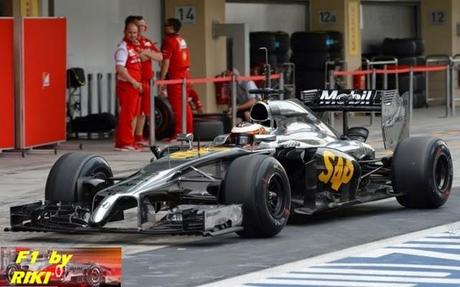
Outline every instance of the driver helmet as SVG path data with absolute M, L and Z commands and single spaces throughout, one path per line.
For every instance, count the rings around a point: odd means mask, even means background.
M 230 137 L 231 143 L 244 146 L 245 145 L 252 144 L 254 139 L 254 135 L 263 135 L 268 133 L 267 129 L 263 126 L 259 124 L 255 123 L 246 122 L 242 122 L 233 127 L 231 131 Z

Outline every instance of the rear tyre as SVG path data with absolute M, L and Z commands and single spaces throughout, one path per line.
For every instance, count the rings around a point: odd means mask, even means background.
M 45 200 L 53 201 L 74 202 L 78 202 L 87 205 L 91 204 L 92 199 L 96 191 L 104 186 L 98 185 L 98 189 L 91 185 L 83 183 L 82 179 L 105 179 L 113 177 L 112 170 L 104 158 L 93 154 L 73 153 L 67 153 L 60 157 L 52 167 L 48 176 L 45 189 Z
M 291 201 L 291 195 L 289 181 L 286 173 L 283 167 L 275 158 L 265 155 L 252 155 L 238 158 L 232 162 L 225 177 L 223 193 L 222 197 L 225 204 L 243 204 L 243 224 L 244 230 L 237 233 L 242 237 L 271 237 L 279 233 L 286 224 L 288 219 Z
M 453 171 L 451 154 L 446 144 L 441 139 L 430 137 L 414 137 L 403 140 L 397 147 L 393 159 L 393 187 L 395 192 L 404 194 L 396 197 L 399 203 L 404 206 L 410 208 L 437 208 L 443 205 L 447 200 L 450 195 L 453 177 Z

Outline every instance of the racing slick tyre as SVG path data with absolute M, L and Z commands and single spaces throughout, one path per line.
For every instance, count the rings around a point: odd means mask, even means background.
M 281 31 L 276 31 L 278 32 L 274 32 L 275 40 L 275 53 L 278 54 L 287 54 L 290 49 L 290 37 L 288 33 Z
M 175 117 L 171 106 L 168 100 L 164 97 L 155 97 L 155 136 L 157 140 L 159 140 L 170 137 L 174 134 L 175 121 Z
M 267 48 L 268 52 L 272 53 L 273 52 L 275 51 L 276 47 L 276 41 L 275 34 L 272 32 L 251 32 L 249 36 L 250 38 L 250 49 L 251 51 L 260 52 L 258 48 Z
M 291 37 L 291 48 L 294 53 L 303 52 L 324 52 L 341 51 L 343 47 L 343 41 L 341 32 L 327 31 L 329 32 L 294 32 Z
M 93 154 L 75 153 L 67 153 L 60 157 L 52 167 L 48 176 L 45 189 L 45 200 L 53 201 L 74 202 L 82 203 L 85 205 L 90 205 L 95 192 L 102 188 L 101 184 L 94 185 L 86 184 L 80 179 L 85 178 L 87 183 L 90 179 L 106 179 L 114 176 L 112 171 L 106 160 L 99 156 Z
M 88 285 L 92 287 L 97 287 L 99 286 L 104 282 L 103 273 L 100 267 L 96 265 L 92 265 L 87 269 L 85 271 L 85 279 Z
M 6 277 L 8 280 L 8 282 L 10 282 L 12 281 L 14 272 L 19 271 L 21 271 L 21 267 L 17 264 L 9 264 L 6 268 Z
M 392 177 L 393 181 L 393 188 L 395 192 L 402 195 L 396 197 L 399 203 L 403 206 L 410 208 L 437 208 L 443 205 L 447 200 L 450 195 L 453 177 L 453 170 L 451 154 L 447 146 L 441 139 L 430 137 L 413 137 L 404 140 L 398 144 L 393 159 Z
M 330 57 L 329 53 L 325 52 L 310 52 L 308 53 L 294 53 L 291 58 L 291 61 L 296 65 L 296 69 L 301 70 L 309 70 L 324 71 L 326 68 L 326 62 L 329 61 Z
M 241 237 L 271 237 L 279 233 L 287 223 L 291 202 L 291 194 L 288 176 L 282 166 L 275 158 L 265 155 L 252 155 L 240 157 L 233 161 L 229 168 L 225 177 L 222 197 L 224 204 L 243 204 L 243 224 L 244 230 L 237 232 Z

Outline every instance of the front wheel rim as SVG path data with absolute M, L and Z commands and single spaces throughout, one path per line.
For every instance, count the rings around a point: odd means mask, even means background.
M 286 193 L 283 187 L 283 180 L 279 174 L 274 174 L 270 176 L 267 182 L 266 201 L 268 210 L 271 215 L 275 218 L 281 218 L 284 213 L 284 208 L 286 197 Z

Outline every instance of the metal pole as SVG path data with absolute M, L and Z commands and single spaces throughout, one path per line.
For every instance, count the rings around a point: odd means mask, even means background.
M 87 115 L 91 114 L 92 112 L 92 98 L 93 80 L 93 76 L 90 72 L 88 75 L 88 88 L 87 105 Z
M 284 100 L 284 76 L 284 72 L 282 72 L 280 73 L 279 86 L 279 90 L 283 91 L 283 92 L 280 93 L 279 98 L 280 100 Z
M 384 70 L 385 72 L 383 76 L 384 76 L 383 83 L 383 89 L 386 90 L 388 89 L 388 78 L 387 69 L 387 65 L 385 63 L 384 67 Z
M 413 114 L 413 102 L 414 84 L 414 73 L 413 66 L 410 66 L 409 79 L 409 112 L 410 122 L 412 122 Z
M 107 112 L 110 113 L 111 113 L 112 109 L 112 73 L 107 73 Z
M 183 78 L 182 85 L 182 114 L 181 112 L 182 118 L 182 134 L 186 134 L 187 132 L 186 114 L 187 110 L 186 108 L 187 102 L 187 89 L 186 78 Z
M 150 123 L 149 127 L 150 135 L 149 142 L 150 146 L 154 146 L 155 144 L 156 137 L 155 132 L 155 97 L 158 96 L 158 88 L 155 83 L 155 79 L 151 79 L 151 83 L 150 102 L 150 115 L 149 119 Z
M 237 98 L 238 86 L 236 74 L 235 76 L 233 73 L 232 78 L 232 126 L 236 126 L 236 116 L 237 110 L 236 112 L 237 106 Z
M 102 80 L 103 76 L 102 73 L 97 73 L 97 92 L 98 114 L 101 114 L 102 112 Z
M 335 88 L 335 81 L 334 70 L 329 70 L 329 89 L 331 89 L 331 90 Z M 334 112 L 329 112 L 328 118 L 330 126 L 333 127 L 334 127 L 335 122 L 333 121 L 335 120 L 334 116 Z
M 376 72 L 376 68 L 373 67 L 372 70 L 372 90 L 376 90 L 376 79 L 377 75 Z M 371 127 L 373 125 L 375 118 L 375 112 L 371 112 L 370 123 Z
M 451 95 L 451 77 L 452 73 L 450 61 L 449 62 L 447 65 L 446 74 L 446 117 L 450 117 L 453 116 L 454 112 L 454 106 L 451 100 L 452 96 Z
M 451 109 L 452 113 L 452 117 L 455 117 L 456 111 L 456 104 L 454 84 L 456 81 L 455 82 L 456 74 L 455 72 L 456 68 L 456 64 L 453 62 L 452 61 L 450 68 L 451 77 L 450 88 L 451 104 L 452 102 Z M 458 75 L 457 78 L 458 80 Z

